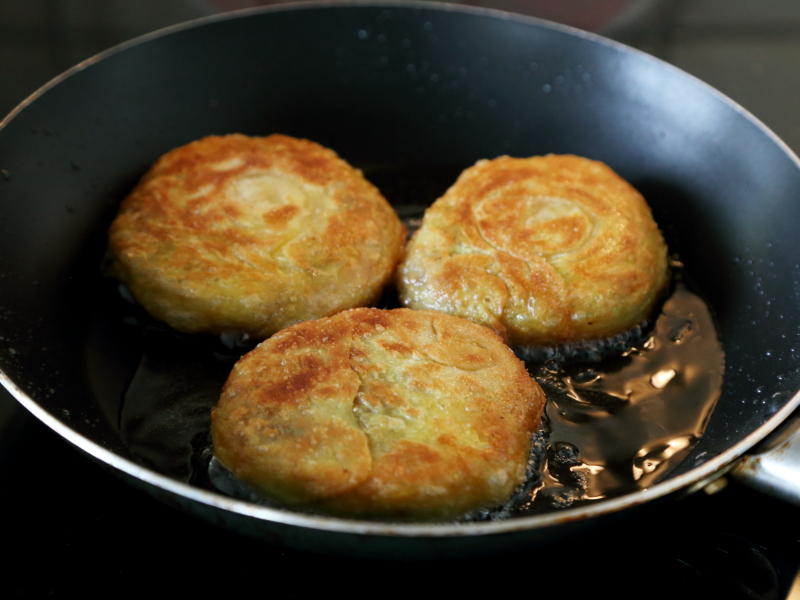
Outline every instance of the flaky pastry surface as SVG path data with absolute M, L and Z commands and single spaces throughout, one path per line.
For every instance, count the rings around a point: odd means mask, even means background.
M 465 320 L 434 311 L 359 309 L 289 327 L 256 347 L 236 364 L 212 413 L 212 435 L 215 455 L 229 470 L 267 496 L 287 504 L 315 508 L 338 515 L 366 517 L 444 519 L 506 500 L 525 477 L 532 435 L 537 429 L 545 402 L 543 392 L 505 344 L 491 331 Z
M 490 327 L 515 346 L 549 346 L 604 338 L 627 330 L 647 318 L 668 279 L 667 247 L 642 195 L 603 163 L 569 155 L 549 155 L 540 157 L 487 159 L 464 171 L 454 185 L 427 210 L 421 226 L 408 245 L 397 271 L 397 283 L 404 306 L 438 310 L 458 315 Z
M 108 267 L 150 314 L 181 331 L 192 333 L 243 332 L 261 339 L 291 324 L 374 302 L 391 276 L 405 238 L 404 227 L 379 191 L 332 151 L 312 142 L 279 135 L 260 138 L 235 135 L 206 137 L 161 156 L 122 204 L 109 232 Z

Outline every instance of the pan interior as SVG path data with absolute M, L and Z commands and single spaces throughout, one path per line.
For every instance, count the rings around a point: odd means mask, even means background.
M 260 136 L 276 132 L 317 140 L 363 170 L 410 217 L 442 193 L 462 169 L 487 156 L 573 153 L 606 162 L 644 194 L 673 251 L 714 315 L 725 352 L 726 374 L 718 405 L 702 438 L 671 475 L 686 472 L 735 445 L 782 407 L 800 387 L 796 350 L 800 345 L 800 247 L 792 225 L 800 220 L 800 205 L 793 196 L 800 182 L 797 160 L 748 115 L 712 90 L 663 63 L 611 43 L 532 21 L 476 12 L 384 5 L 274 10 L 207 22 L 128 46 L 69 74 L 20 110 L 0 129 L 0 222 L 5 233 L 0 240 L 0 369 L 43 409 L 99 446 L 140 464 L 151 464 L 126 441 L 121 425 L 127 418 L 123 398 L 132 385 L 148 386 L 134 377 L 143 360 L 143 328 L 124 318 L 133 316 L 99 273 L 107 228 L 119 203 L 156 156 L 203 135 L 237 132 Z M 206 417 L 207 389 L 191 393 L 186 428 L 189 445 L 203 444 L 189 430 Z M 185 381 L 198 382 L 196 356 L 189 352 L 179 357 Z M 203 371 L 204 376 L 222 377 L 231 360 L 222 355 L 216 371 Z M 155 451 L 169 457 L 170 447 Z
M 504 519 L 575 507 L 641 490 L 660 480 L 688 454 L 700 438 L 719 394 L 724 367 L 723 354 L 712 315 L 703 301 L 683 280 L 682 268 L 675 266 L 675 286 L 658 311 L 658 320 L 644 328 L 638 327 L 607 342 L 574 349 L 520 350 L 531 373 L 544 388 L 548 398 L 547 417 L 534 441 L 527 481 L 504 505 L 466 516 L 467 521 Z M 137 305 L 118 292 L 116 282 L 109 280 L 102 290 L 92 327 L 95 337 L 110 337 L 109 352 L 119 345 L 114 340 L 128 339 L 124 349 L 129 357 L 126 382 L 121 381 L 117 428 L 122 442 L 138 461 L 155 471 L 210 491 L 220 491 L 236 498 L 279 508 L 239 481 L 215 460 L 209 434 L 210 416 L 234 362 L 254 344 L 228 334 L 219 338 L 181 335 L 152 319 Z M 90 365 L 94 380 L 107 371 L 108 353 Z M 388 290 L 378 305 L 387 309 L 400 306 L 394 290 Z M 114 364 L 126 363 L 124 355 L 113 357 Z M 401 214 L 413 205 L 397 204 Z M 384 180 L 384 189 L 393 190 L 392 182 Z M 407 173 L 404 186 L 414 177 Z

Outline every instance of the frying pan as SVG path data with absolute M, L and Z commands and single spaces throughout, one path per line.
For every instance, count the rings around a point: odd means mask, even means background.
M 488 11 L 415 3 L 287 5 L 202 20 L 139 39 L 78 65 L 23 103 L 0 125 L 0 338 L 0 378 L 12 394 L 36 416 L 93 459 L 165 502 L 231 529 L 290 546 L 362 556 L 461 556 L 533 546 L 618 518 L 643 505 L 690 493 L 723 473 L 789 416 L 800 401 L 800 301 L 800 250 L 793 224 L 800 220 L 798 159 L 753 117 L 711 88 L 656 59 L 595 36 L 537 20 Z M 120 320 L 99 270 L 107 228 L 120 201 L 152 161 L 167 150 L 208 134 L 232 132 L 262 135 L 277 132 L 317 140 L 376 178 L 390 183 L 398 206 L 430 203 L 444 178 L 484 157 L 568 152 L 604 161 L 643 192 L 668 239 L 715 314 L 726 355 L 725 379 L 717 407 L 700 442 L 666 478 L 644 491 L 562 511 L 495 522 L 456 524 L 399 524 L 341 520 L 264 507 L 211 492 L 160 473 L 129 447 L 119 429 L 122 399 L 142 352 L 136 337 Z

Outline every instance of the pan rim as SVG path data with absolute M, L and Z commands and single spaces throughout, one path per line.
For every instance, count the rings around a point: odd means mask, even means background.
M 343 519 L 335 517 L 311 515 L 257 505 L 192 486 L 165 476 L 117 455 L 67 426 L 19 388 L 7 374 L 0 369 L 0 382 L 18 402 L 42 422 L 66 440 L 101 462 L 144 483 L 203 505 L 266 521 L 330 532 L 396 537 L 454 537 L 503 534 L 521 530 L 546 528 L 570 521 L 576 521 L 613 513 L 687 489 L 691 493 L 725 472 L 738 459 L 780 425 L 800 404 L 800 391 L 760 426 L 724 452 L 683 474 L 639 491 L 575 508 L 567 508 L 543 514 L 491 522 L 463 523 L 405 523 Z M 689 78 L 719 98 L 756 126 L 800 168 L 800 160 L 790 147 L 756 117 L 733 100 L 703 81 L 656 57 L 593 33 L 542 19 L 491 9 L 418 0 L 314 0 L 306 2 L 292 2 L 275 6 L 250 8 L 203 17 L 157 30 L 129 40 L 85 60 L 52 79 L 27 97 L 0 121 L 1 131 L 26 107 L 63 80 L 105 58 L 160 37 L 212 23 L 267 13 L 349 7 L 417 8 L 432 11 L 464 13 L 517 21 L 563 32 L 645 57 Z
M 204 505 L 260 520 L 330 532 L 397 537 L 451 537 L 502 534 L 522 530 L 547 528 L 565 522 L 571 522 L 609 514 L 664 497 L 699 483 L 687 493 L 696 491 L 726 472 L 734 462 L 781 424 L 800 404 L 800 391 L 764 423 L 735 445 L 713 458 L 683 474 L 639 491 L 575 508 L 567 508 L 538 515 L 512 518 L 498 521 L 463 523 L 411 523 L 359 520 L 320 515 L 312 515 L 258 505 L 192 486 L 160 474 L 116 454 L 73 430 L 40 406 L 17 386 L 4 372 L 0 370 L 0 383 L 32 414 L 66 440 L 101 462 L 138 480 L 162 490 Z

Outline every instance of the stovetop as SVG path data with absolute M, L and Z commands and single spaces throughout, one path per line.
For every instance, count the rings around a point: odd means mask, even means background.
M 128 486 L 78 452 L 19 406 L 5 391 L 0 391 L 0 496 L 6 519 L 3 539 L 12 558 L 2 561 L 6 597 L 77 596 L 178 592 L 182 597 L 224 589 L 227 594 L 256 593 L 293 597 L 352 590 L 360 594 L 439 592 L 447 595 L 487 590 L 496 595 L 556 593 L 567 598 L 608 592 L 616 597 L 659 598 L 751 598 L 778 599 L 790 597 L 800 564 L 799 509 L 730 482 L 714 496 L 701 492 L 681 500 L 666 501 L 576 537 L 520 553 L 464 560 L 404 563 L 336 558 L 274 546 L 234 534 L 181 513 Z M 800 4 L 794 0 L 547 0 L 477 0 L 464 3 L 533 14 L 600 32 L 655 55 L 703 79 L 750 110 L 794 149 L 800 151 Z M 269 2 L 238 0 L 28 0 L 0 0 L 0 114 L 5 114 L 48 79 L 88 56 L 136 35 L 190 18 Z

